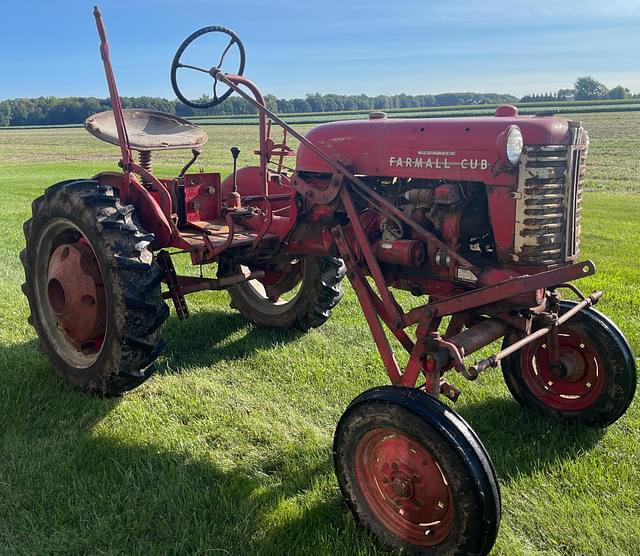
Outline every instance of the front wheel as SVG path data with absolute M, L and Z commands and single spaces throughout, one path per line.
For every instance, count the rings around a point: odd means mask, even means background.
M 343 494 L 356 519 L 390 548 L 422 554 L 487 554 L 495 542 L 501 515 L 500 495 L 496 476 L 486 451 L 468 424 L 454 412 L 433 398 L 415 389 L 391 386 L 369 390 L 354 400 L 341 418 L 336 431 L 333 450 L 336 473 Z
M 592 426 L 602 427 L 613 423 L 625 413 L 634 397 L 637 379 L 634 359 L 628 342 L 617 326 L 604 315 L 593 309 L 584 309 L 560 327 L 558 333 L 560 353 L 560 368 L 556 370 L 551 367 L 546 336 L 531 343 L 502 361 L 503 375 L 508 388 L 518 402 L 547 416 L 576 420 Z M 575 306 L 575 302 L 562 301 L 560 310 L 561 314 Z M 503 345 L 503 349 L 519 338 L 506 336 Z
M 243 283 L 228 290 L 231 298 L 231 307 L 238 310 L 251 321 L 259 325 L 274 328 L 297 328 L 304 331 L 321 326 L 331 316 L 331 311 L 343 296 L 341 281 L 345 274 L 345 266 L 340 258 L 306 256 L 266 267 L 264 278 Z

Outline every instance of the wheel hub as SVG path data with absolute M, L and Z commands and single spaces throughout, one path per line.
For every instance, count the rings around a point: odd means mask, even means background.
M 71 342 L 79 348 L 88 341 L 104 336 L 106 326 L 105 299 L 103 279 L 93 251 L 86 241 L 82 240 L 72 244 L 62 244 L 55 249 L 49 261 L 47 280 L 47 298 L 56 318 L 57 323 Z
M 584 360 L 581 355 L 571 348 L 567 348 L 560 356 L 560 361 L 563 372 L 561 378 L 566 381 L 575 382 L 581 379 L 585 375 L 586 367 Z
M 448 483 L 440 467 L 428 449 L 410 437 L 391 429 L 375 429 L 363 437 L 356 447 L 356 474 L 361 490 L 369 505 L 381 521 L 398 535 L 420 545 L 430 546 L 441 542 L 450 533 L 453 523 L 453 509 L 452 498 Z
M 408 499 L 413 498 L 414 494 L 412 485 L 410 481 L 403 477 L 395 477 L 391 483 L 391 487 L 394 493 L 398 497 Z
M 559 334 L 559 370 L 552 365 L 548 345 L 542 340 L 525 346 L 521 352 L 521 368 L 524 381 L 535 396 L 549 406 L 562 411 L 579 411 L 589 406 L 599 395 L 604 385 L 603 366 L 599 355 L 592 347 L 588 339 L 566 326 Z

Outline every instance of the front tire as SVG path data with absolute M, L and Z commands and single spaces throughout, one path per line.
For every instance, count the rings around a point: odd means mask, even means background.
M 41 351 L 50 359 L 53 369 L 64 381 L 89 393 L 117 395 L 136 387 L 149 378 L 154 372 L 153 362 L 165 346 L 159 328 L 170 312 L 161 295 L 160 287 L 162 273 L 149 248 L 154 235 L 145 233 L 137 223 L 134 206 L 123 205 L 110 187 L 105 187 L 94 181 L 67 181 L 52 186 L 32 204 L 32 218 L 23 224 L 27 247 L 20 253 L 26 279 L 23 288 L 31 310 L 29 321 L 34 327 L 39 338 Z
M 472 429 L 461 417 L 441 403 L 419 390 L 394 386 L 371 389 L 354 400 L 343 415 L 336 430 L 333 453 L 337 478 L 346 501 L 358 521 L 390 548 L 421 554 L 487 554 L 495 542 L 501 515 L 500 495 L 496 475 L 488 455 Z
M 562 376 L 552 372 L 546 342 L 546 336 L 528 345 L 502 361 L 502 370 L 507 387 L 518 402 L 549 417 L 575 420 L 591 426 L 602 427 L 612 424 L 626 412 L 635 395 L 637 378 L 635 364 L 631 349 L 623 334 L 611 320 L 594 309 L 587 308 L 559 327 L 560 360 L 562 364 Z M 559 305 L 561 314 L 575 306 L 575 302 L 565 300 Z M 505 337 L 503 349 L 515 341 L 518 337 Z
M 293 264 L 283 265 L 284 271 L 279 272 L 269 271 L 270 283 L 265 284 L 257 279 L 242 283 L 228 290 L 231 298 L 231 307 L 236 309 L 252 322 L 261 326 L 286 329 L 295 328 L 304 331 L 321 326 L 329 319 L 332 310 L 342 298 L 343 292 L 341 283 L 346 271 L 345 266 L 341 259 L 333 257 L 323 257 L 305 256 L 298 259 Z

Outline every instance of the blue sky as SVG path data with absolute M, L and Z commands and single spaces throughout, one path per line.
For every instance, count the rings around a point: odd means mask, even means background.
M 537 0 L 533 2 L 450 0 L 445 2 L 422 0 L 325 0 L 321 1 L 197 0 L 101 0 L 100 5 L 105 17 L 121 94 L 129 96 L 147 95 L 173 98 L 169 80 L 169 67 L 175 49 L 186 36 L 199 27 L 214 24 L 230 27 L 242 38 L 247 50 L 247 74 L 265 92 L 288 98 L 314 92 L 389 94 L 404 92 L 411 94 L 456 91 L 508 92 L 518 95 L 570 87 L 577 76 L 590 74 L 610 87 L 620 84 L 640 93 L 640 0 Z M 8 1 L 3 4 L 0 25 L 0 99 L 21 96 L 107 96 L 90 2 L 78 0 L 58 1 Z M 187 91 L 196 97 L 201 91 Z

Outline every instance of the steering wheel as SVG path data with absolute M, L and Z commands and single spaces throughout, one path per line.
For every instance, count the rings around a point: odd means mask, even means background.
M 193 108 L 202 109 L 210 108 L 219 104 L 231 95 L 233 91 L 230 87 L 222 95 L 218 96 L 217 91 L 218 80 L 216 79 L 215 75 L 222 66 L 225 57 L 234 45 L 238 48 L 240 60 L 239 68 L 235 75 L 242 75 L 245 67 L 245 53 L 244 46 L 237 35 L 232 30 L 219 26 L 208 26 L 194 32 L 190 36 L 185 39 L 176 52 L 171 67 L 171 81 L 174 92 L 180 101 Z M 181 63 L 181 58 L 186 49 L 197 39 L 202 36 L 210 33 L 221 33 L 229 36 L 230 40 L 223 51 L 218 64 L 209 69 Z M 213 96 L 212 100 L 204 102 L 198 102 L 187 99 L 178 86 L 177 75 L 177 70 L 183 68 L 208 74 L 213 78 Z

